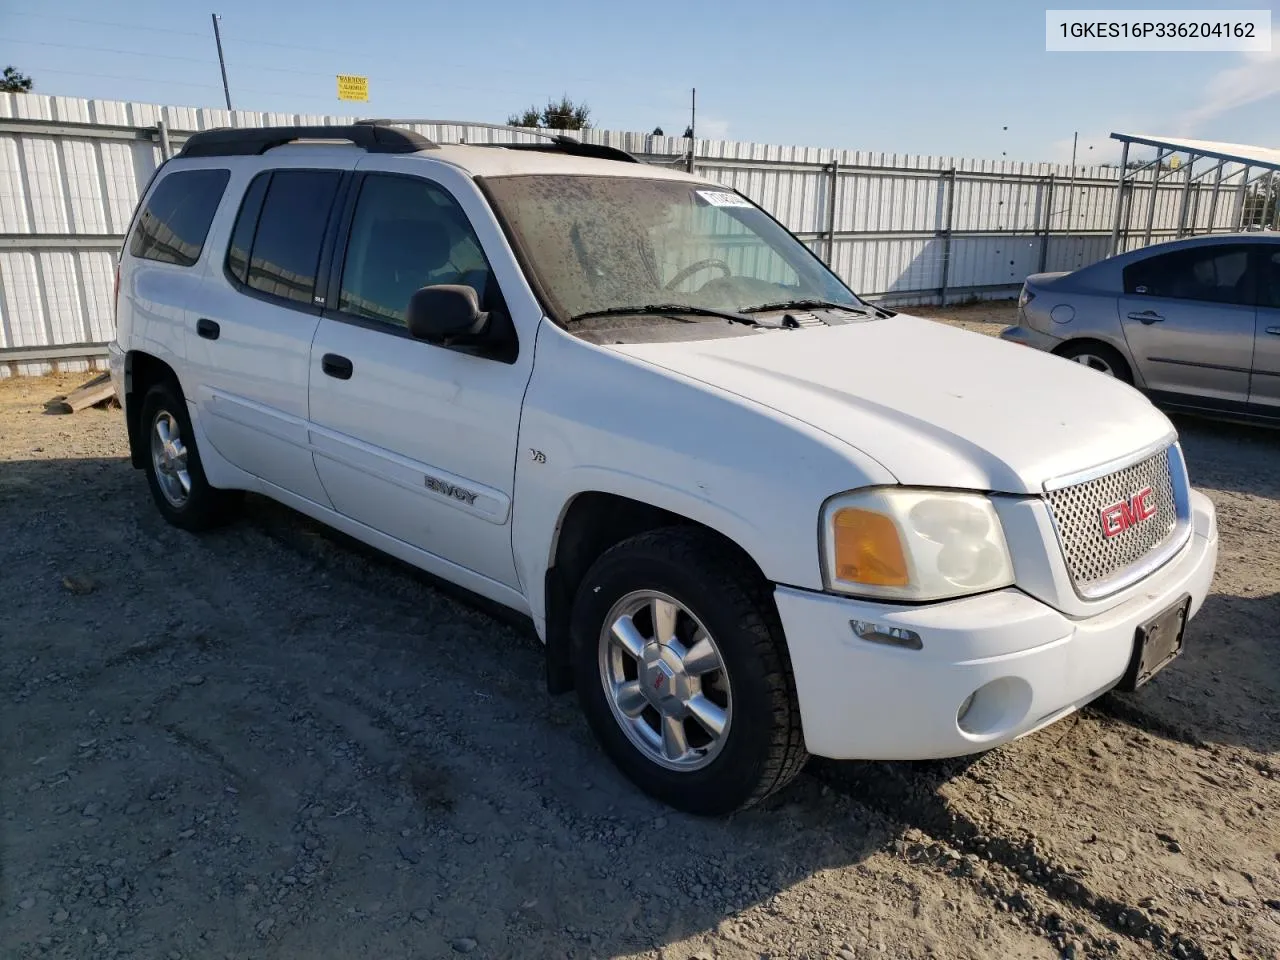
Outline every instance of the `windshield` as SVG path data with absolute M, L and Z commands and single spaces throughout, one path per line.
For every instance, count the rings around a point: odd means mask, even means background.
M 681 304 L 712 310 L 738 312 L 797 301 L 818 301 L 855 307 L 862 302 L 805 247 L 766 214 L 736 193 L 690 182 L 606 176 L 530 175 L 486 179 L 490 195 L 522 249 L 541 288 L 565 321 L 588 314 L 657 305 L 674 308 Z

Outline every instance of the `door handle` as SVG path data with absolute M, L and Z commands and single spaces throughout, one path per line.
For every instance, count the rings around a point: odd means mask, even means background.
M 206 318 L 201 318 L 197 320 L 196 327 L 197 334 L 201 337 L 210 340 L 217 340 L 220 335 L 220 325 L 216 322 Z
M 330 353 L 322 356 L 321 366 L 324 373 L 335 378 L 345 380 L 350 379 L 353 373 L 353 365 L 351 360 L 340 355 Z
M 1147 310 L 1140 312 L 1131 312 L 1127 314 L 1128 319 L 1135 320 L 1147 325 L 1163 321 L 1163 316 L 1152 310 Z
M 1280 326 L 1274 326 L 1265 328 L 1265 332 L 1270 335 L 1280 336 Z

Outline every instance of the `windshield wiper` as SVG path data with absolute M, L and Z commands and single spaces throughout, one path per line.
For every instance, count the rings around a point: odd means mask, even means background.
M 571 321 L 576 321 L 600 317 L 627 315 L 645 315 L 670 316 L 674 319 L 679 319 L 678 314 L 716 317 L 738 323 L 755 326 L 769 326 L 744 313 L 738 313 L 682 304 L 651 304 L 639 306 L 618 307 L 586 312 L 570 317 Z
M 767 303 L 746 308 L 743 313 L 752 313 L 783 309 L 838 309 L 861 315 L 880 315 L 880 311 L 870 306 L 857 306 L 816 299 L 799 299 L 795 300 Z

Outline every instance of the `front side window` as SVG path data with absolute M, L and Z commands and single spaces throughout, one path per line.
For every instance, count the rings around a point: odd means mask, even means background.
M 150 195 L 133 231 L 128 250 L 133 257 L 191 267 L 198 261 L 211 224 L 229 179 L 229 171 L 221 169 L 175 171 L 159 181 Z
M 1236 304 L 1249 304 L 1253 302 L 1252 272 L 1249 268 L 1249 250 L 1247 246 L 1225 245 L 1213 245 L 1202 248 L 1183 250 L 1148 258 L 1127 266 L 1124 270 L 1124 286 L 1127 295 L 1145 296 Z
M 491 309 L 496 294 L 488 261 L 464 211 L 446 191 L 424 179 L 376 174 L 364 178 L 353 217 L 341 282 L 339 310 L 359 316 L 404 327 L 408 303 L 414 292 L 424 286 L 444 284 L 465 285 L 474 288 L 482 309 Z
M 308 305 L 313 303 L 320 255 L 326 226 L 341 177 L 338 171 L 288 169 L 274 171 L 267 186 L 250 248 L 245 282 L 253 289 Z M 237 249 L 244 250 L 239 221 L 233 235 L 228 267 L 234 270 Z
M 493 201 L 517 239 L 542 287 L 567 320 L 589 313 L 658 304 L 680 305 L 734 312 L 799 301 L 819 301 L 857 307 L 860 300 L 802 244 L 755 205 L 734 192 L 685 181 L 606 176 L 538 175 L 489 178 L 486 183 Z

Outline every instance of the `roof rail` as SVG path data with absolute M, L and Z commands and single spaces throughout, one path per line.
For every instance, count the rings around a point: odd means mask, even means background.
M 494 130 L 510 131 L 538 138 L 539 143 L 472 143 L 467 145 L 516 149 L 566 152 L 573 155 L 626 162 L 638 163 L 643 162 L 629 152 L 610 146 L 586 143 L 564 134 L 551 134 L 528 128 L 511 125 L 461 121 L 444 121 L 421 119 L 377 119 L 358 122 L 387 126 L 392 125 L 430 125 L 476 127 Z
M 437 144 L 413 131 L 395 128 L 382 121 L 360 121 L 350 125 L 325 125 L 231 128 L 217 128 L 192 134 L 185 142 L 179 157 L 203 157 L 259 155 L 275 147 L 300 140 L 347 141 L 371 153 L 408 153 L 437 148 Z
M 634 163 L 642 162 L 632 154 L 621 149 L 605 145 L 585 143 L 567 135 L 555 135 L 546 138 L 547 143 L 484 144 L 484 146 L 504 147 L 509 149 L 545 151 L 558 150 L 572 155 Z

